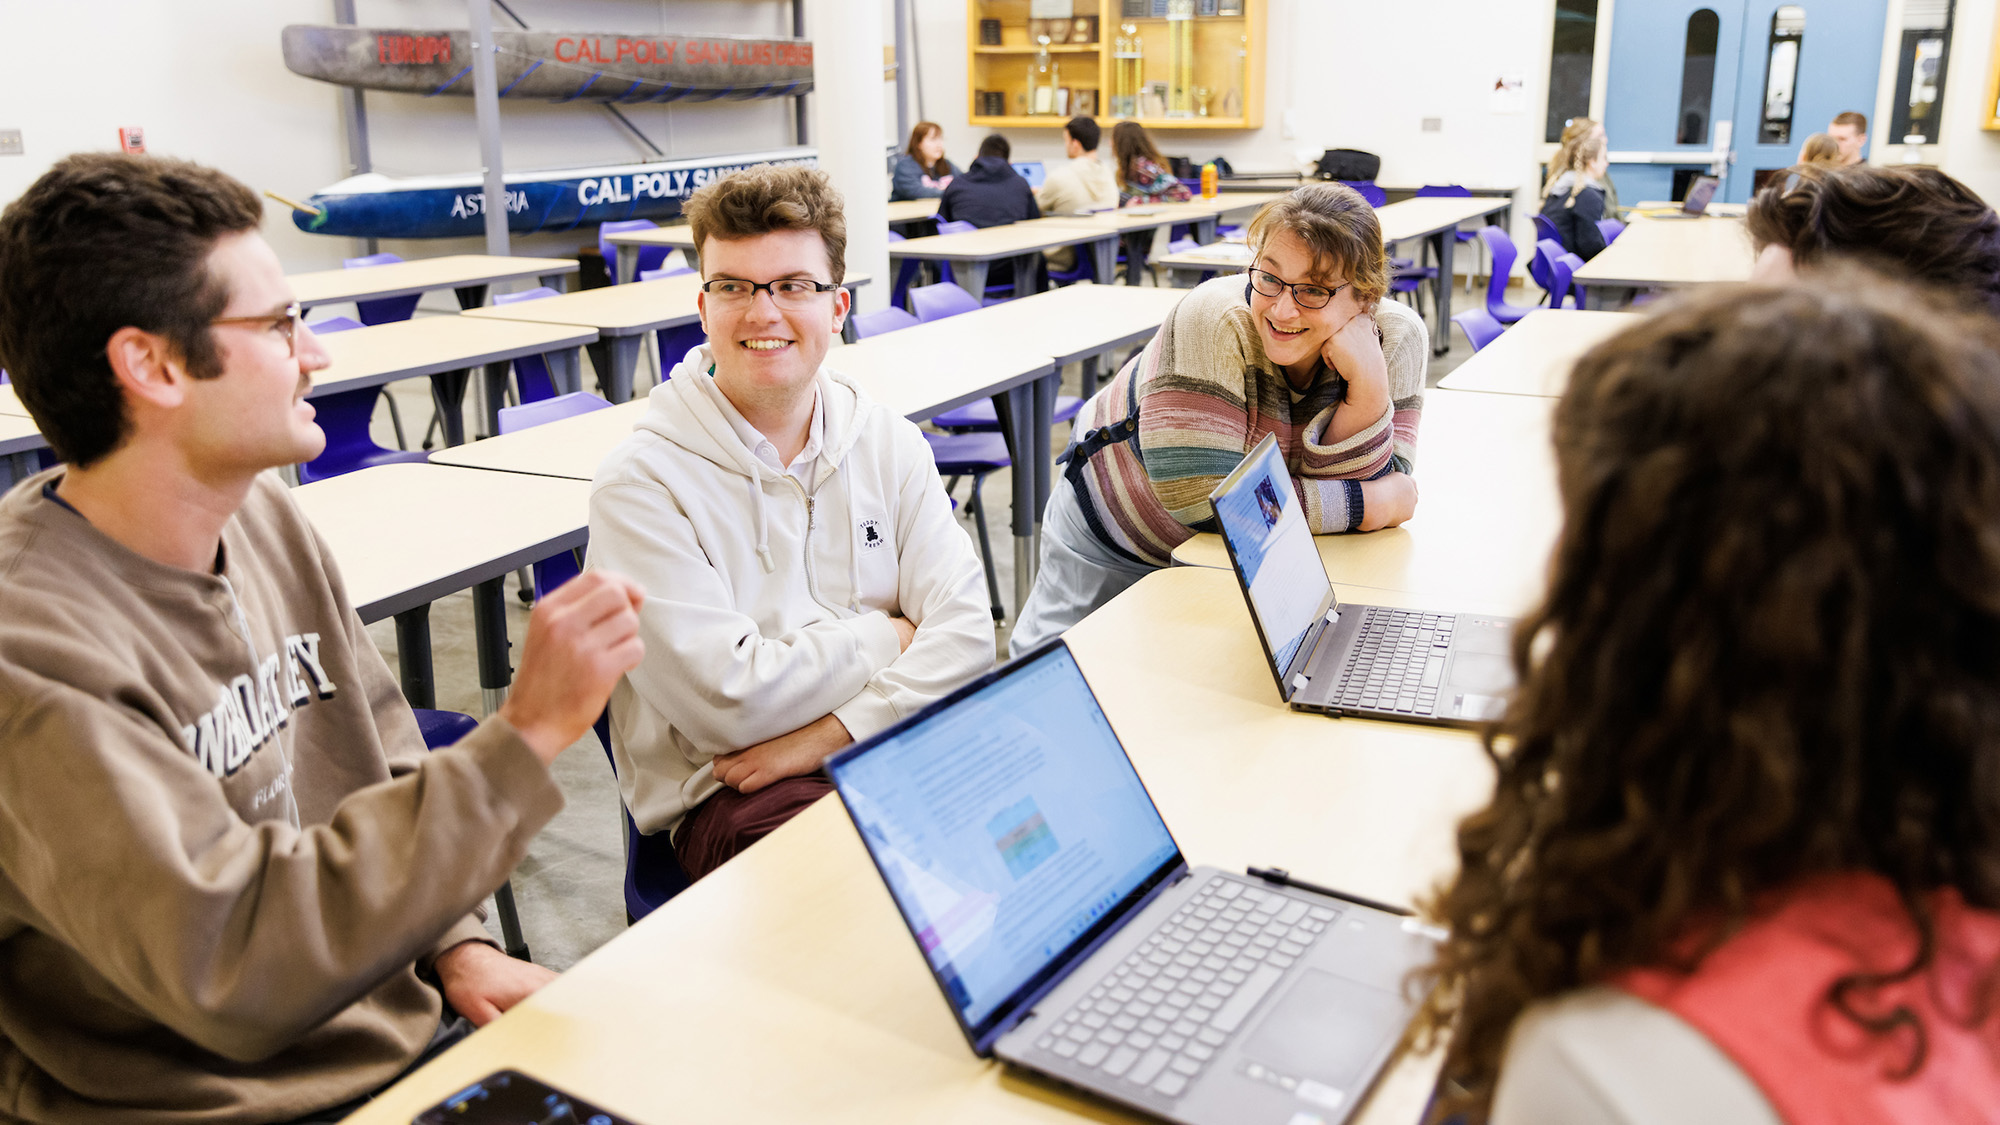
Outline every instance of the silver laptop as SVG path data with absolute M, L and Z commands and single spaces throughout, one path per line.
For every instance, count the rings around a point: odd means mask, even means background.
M 1405 974 L 1434 955 L 1432 931 L 1413 920 L 1338 898 L 1187 865 L 1066 645 L 1059 638 L 960 689 L 906 721 L 831 758 L 826 768 L 972 1049 L 1174 1122 L 1333 1125 L 1346 1119 L 1390 1056 L 1416 1004 L 1402 989 Z
M 1500 716 L 1514 683 L 1510 649 L 1514 619 L 1490 615 L 1441 613 L 1338 602 L 1274 437 L 1268 434 L 1210 494 L 1217 522 L 1282 697 L 1295 710 L 1467 727 Z
M 1697 176 L 1691 184 L 1683 200 L 1680 210 L 1651 215 L 1656 219 L 1677 219 L 1701 217 L 1705 215 L 1708 206 L 1719 188 L 1719 179 L 1712 176 Z

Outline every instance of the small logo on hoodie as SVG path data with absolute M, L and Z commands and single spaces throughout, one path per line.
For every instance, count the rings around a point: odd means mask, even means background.
M 858 522 L 858 540 L 863 550 L 873 550 L 888 546 L 888 541 L 882 530 L 880 519 L 869 518 Z

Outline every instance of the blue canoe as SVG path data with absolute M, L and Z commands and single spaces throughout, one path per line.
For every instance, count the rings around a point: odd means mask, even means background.
M 679 216 L 683 201 L 697 188 L 728 173 L 759 164 L 816 166 L 816 150 L 808 146 L 766 152 L 622 165 L 507 174 L 504 178 L 509 231 L 516 233 L 564 231 L 609 221 L 639 218 L 659 220 Z M 294 209 L 293 221 L 303 231 L 337 236 L 410 239 L 479 236 L 484 232 L 485 193 L 481 174 L 471 173 L 397 178 L 377 173 L 355 176 L 321 189 L 305 201 L 319 214 Z

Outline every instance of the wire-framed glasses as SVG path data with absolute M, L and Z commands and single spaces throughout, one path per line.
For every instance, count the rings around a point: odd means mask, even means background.
M 1326 307 L 1341 289 L 1347 288 L 1349 282 L 1330 288 L 1316 284 L 1290 283 L 1265 270 L 1253 268 L 1250 272 L 1250 281 L 1256 291 L 1268 297 L 1280 297 L 1287 289 L 1291 290 L 1294 302 L 1303 308 L 1318 309 Z
M 820 282 L 809 278 L 782 278 L 763 283 L 733 278 L 718 278 L 703 282 L 701 287 L 711 298 L 727 304 L 747 303 L 753 300 L 757 291 L 762 290 L 770 293 L 774 303 L 782 307 L 795 308 L 809 306 L 818 295 L 840 289 L 840 285 Z
M 283 335 L 290 355 L 296 358 L 296 342 L 298 330 L 302 323 L 303 311 L 298 301 L 284 306 L 283 312 L 218 318 L 209 321 L 211 325 L 239 324 L 268 325 Z

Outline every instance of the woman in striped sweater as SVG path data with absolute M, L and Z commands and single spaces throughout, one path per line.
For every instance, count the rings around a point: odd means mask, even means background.
M 1389 280 L 1380 227 L 1372 208 L 1354 191 L 1338 183 L 1314 183 L 1266 206 L 1249 225 L 1249 240 L 1258 252 L 1248 275 L 1217 278 L 1190 292 L 1147 346 L 1079 414 L 1065 463 L 1065 479 L 1052 492 L 1044 517 L 1040 569 L 1011 638 L 1017 654 L 1062 631 L 1154 569 L 1167 566 L 1171 550 L 1213 519 L 1208 493 L 1265 434 L 1275 434 L 1314 533 L 1374 530 L 1399 524 L 1413 515 L 1418 493 L 1411 474 L 1428 357 L 1427 330 L 1420 316 L 1400 304 L 1382 301 Z

